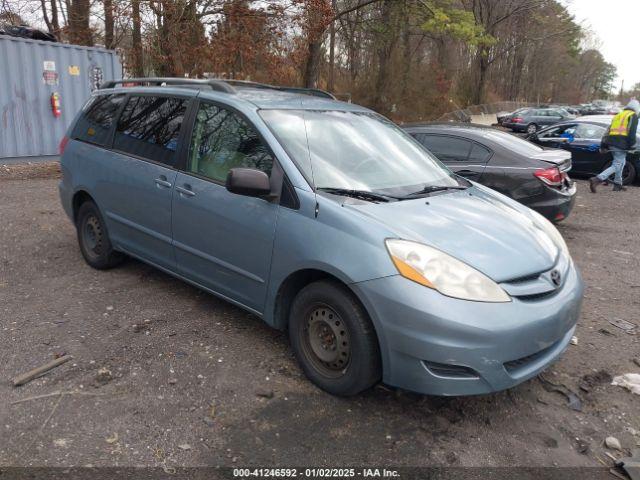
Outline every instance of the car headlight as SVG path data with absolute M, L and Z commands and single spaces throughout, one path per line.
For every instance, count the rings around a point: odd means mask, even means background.
M 548 236 L 558 249 L 569 259 L 571 259 L 568 247 L 564 239 L 555 226 L 546 218 L 537 212 L 532 209 L 530 212 L 534 218 L 535 222 L 540 229 Z
M 482 273 L 459 260 L 439 250 L 426 245 L 410 241 L 397 239 L 387 239 L 385 243 L 392 260 L 401 275 L 408 279 L 430 288 L 434 289 L 447 296 L 467 300 L 483 302 L 510 302 L 511 298 L 507 294 L 499 285 Z

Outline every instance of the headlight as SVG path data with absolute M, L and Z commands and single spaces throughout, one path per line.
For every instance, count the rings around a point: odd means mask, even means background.
M 558 249 L 565 254 L 568 259 L 570 259 L 570 254 L 568 248 L 564 239 L 555 226 L 547 219 L 534 210 L 530 210 L 530 212 L 533 216 L 535 222 L 538 226 L 553 242 Z
M 401 275 L 424 286 L 435 289 L 446 296 L 467 300 L 485 302 L 510 302 L 510 298 L 501 287 L 485 275 L 466 264 L 437 249 L 415 242 L 397 239 L 387 239 L 385 242 L 391 258 Z

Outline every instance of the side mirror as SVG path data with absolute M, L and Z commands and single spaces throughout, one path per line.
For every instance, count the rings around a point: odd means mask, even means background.
M 233 168 L 228 173 L 226 181 L 226 187 L 229 192 L 241 195 L 255 197 L 268 197 L 271 192 L 271 188 L 269 178 L 265 172 L 256 169 L 244 168 Z

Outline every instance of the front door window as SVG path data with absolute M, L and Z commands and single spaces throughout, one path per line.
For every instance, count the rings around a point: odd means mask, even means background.
M 268 148 L 251 125 L 246 122 L 241 116 L 232 111 L 213 104 L 204 103 L 200 106 L 193 131 L 187 167 L 189 172 L 206 177 L 217 182 L 225 182 L 231 168 L 251 168 L 260 170 L 270 175 L 273 164 L 273 158 Z

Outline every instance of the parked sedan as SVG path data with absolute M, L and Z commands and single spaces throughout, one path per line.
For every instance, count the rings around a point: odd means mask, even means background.
M 612 156 L 610 152 L 600 152 L 601 139 L 607 131 L 613 117 L 606 115 L 599 116 L 589 116 L 568 121 L 549 127 L 529 136 L 529 140 L 546 148 L 563 150 L 571 153 L 572 159 L 572 174 L 585 175 L 591 176 L 599 173 L 610 165 L 612 161 Z M 640 150 L 633 150 L 627 157 L 627 161 L 623 173 L 623 182 L 627 185 L 633 183 L 640 176 Z M 640 136 L 636 144 L 640 146 Z
M 501 125 L 510 118 L 513 117 L 519 113 L 526 110 L 530 109 L 530 107 L 523 107 L 511 112 L 503 111 L 497 113 L 496 116 L 497 122 L 500 126 Z
M 503 126 L 517 132 L 524 132 L 531 134 L 546 126 L 555 124 L 573 117 L 569 112 L 560 108 L 529 108 L 517 112 L 513 115 L 502 122 Z
M 457 174 L 478 182 L 502 193 L 537 211 L 550 220 L 557 222 L 563 220 L 570 214 L 575 201 L 576 187 L 566 174 L 571 168 L 570 155 L 561 151 L 545 150 L 527 141 L 505 132 L 492 128 L 475 125 L 455 124 L 427 124 L 406 126 L 405 128 L 413 137 Z

